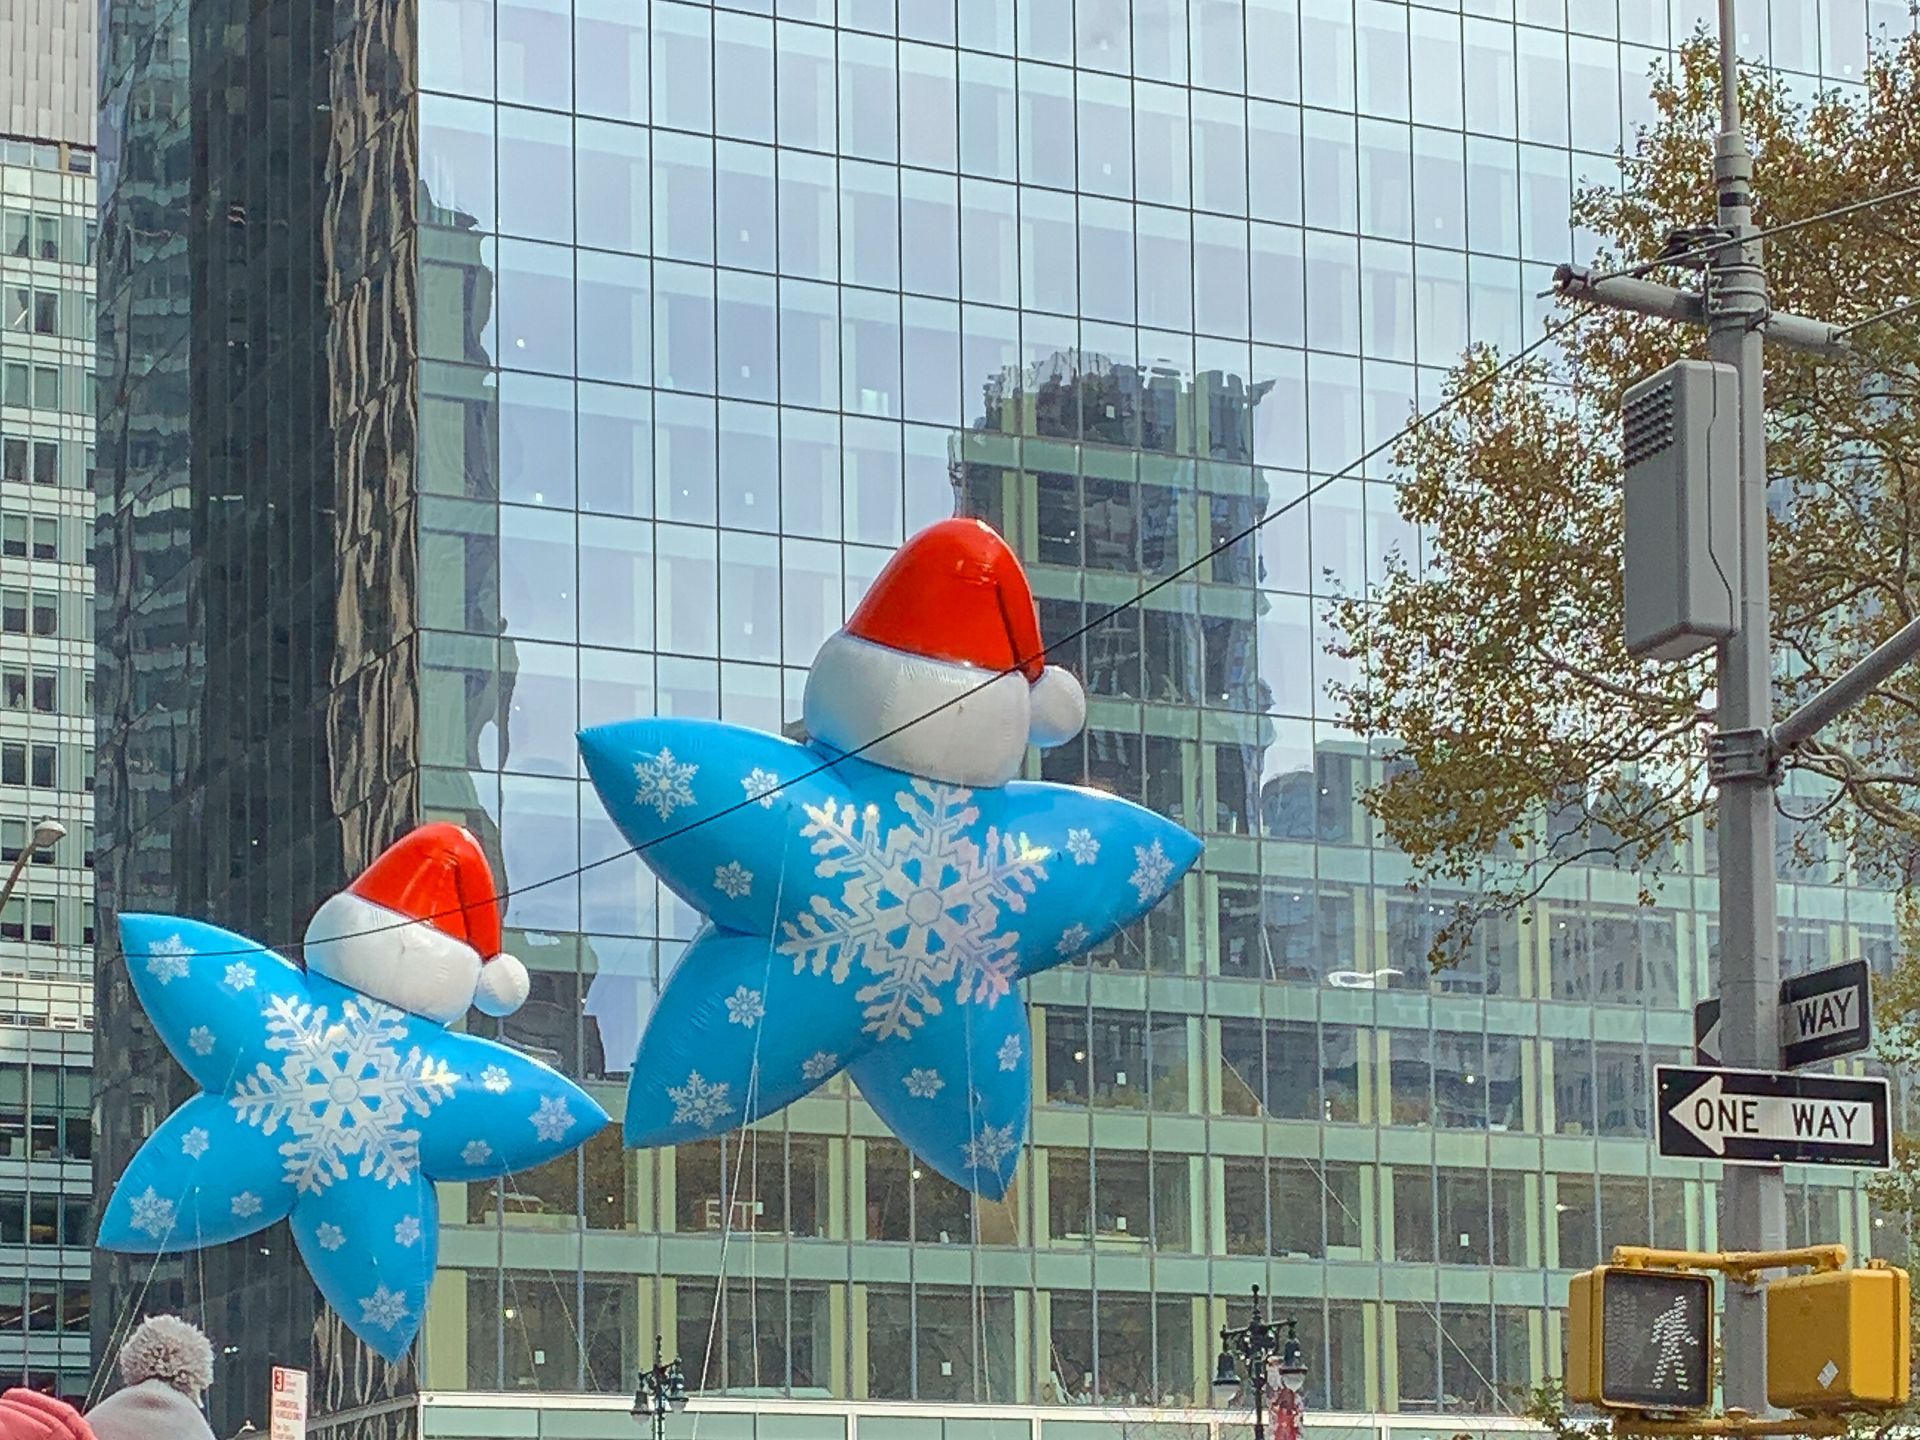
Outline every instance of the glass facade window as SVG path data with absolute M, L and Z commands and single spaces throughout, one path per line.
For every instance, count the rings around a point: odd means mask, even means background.
M 1482 1411 L 1556 1369 L 1560 1322 L 1539 1296 L 1619 1243 L 1712 1244 L 1719 1220 L 1714 1176 L 1649 1158 L 1651 1067 L 1683 1053 L 1689 1007 L 1714 989 L 1708 870 L 1639 907 L 1626 876 L 1575 860 L 1516 917 L 1482 922 L 1449 967 L 1430 959 L 1467 893 L 1421 890 L 1358 799 L 1385 762 L 1336 723 L 1326 601 L 1439 559 L 1400 514 L 1384 461 L 1345 472 L 1472 343 L 1523 344 L 1540 271 L 1591 250 L 1569 208 L 1648 114 L 1644 76 L 1675 40 L 1664 11 L 1457 13 L 1381 0 L 1079 0 L 1078 5 L 422 0 L 402 17 L 356 2 L 325 30 L 366 36 L 368 64 L 342 73 L 325 35 L 299 35 L 269 124 L 253 31 L 198 0 L 165 14 L 109 5 L 98 306 L 86 310 L 87 203 L 0 197 L 0 475 L 7 516 L 61 517 L 0 532 L 34 573 L 0 586 L 1 782 L 64 794 L 93 784 L 92 735 L 52 737 L 95 667 L 86 610 L 40 568 L 82 571 L 98 485 L 100 833 L 43 868 L 106 876 L 116 906 L 217 915 L 259 936 L 299 935 L 312 908 L 412 822 L 456 818 L 482 837 L 509 891 L 509 945 L 535 972 L 530 1005 L 491 1032 L 580 1074 L 615 1112 L 635 1045 L 698 922 L 625 849 L 577 772 L 575 730 L 637 714 L 706 715 L 797 734 L 806 668 L 905 535 L 954 512 L 995 523 L 1030 569 L 1046 635 L 1089 692 L 1087 731 L 1024 772 L 1134 798 L 1203 834 L 1205 860 L 1140 926 L 1028 987 L 1035 1067 L 1031 1150 L 1005 1200 L 976 1200 L 912 1157 L 842 1081 L 739 1137 L 636 1154 L 612 1133 L 543 1170 L 445 1196 L 446 1263 L 415 1371 L 368 1364 L 301 1301 L 265 1314 L 288 1257 L 231 1254 L 179 1286 L 314 1365 L 318 1390 L 351 1409 L 408 1386 L 615 1391 L 666 1335 L 704 1390 L 923 1403 L 1193 1403 L 1226 1302 L 1278 1261 L 1310 1355 L 1315 1409 Z M 125 987 L 103 981 L 100 1176 L 110 1181 L 174 1084 Z M 1894 954 L 1889 899 L 1823 866 L 1783 882 L 1787 963 Z M 1893 1252 L 1899 1239 L 1849 1178 L 1796 1190 L 1794 1234 Z M 1776 4 L 1772 60 L 1808 83 L 1858 84 L 1864 25 L 1784 26 Z M 71 1107 L 11 1098 L 23 1152 L 71 1152 Z M 98 339 L 111 450 L 92 456 L 89 328 Z M 54 946 L 85 933 L 92 890 L 55 891 Z M 74 1228 L 24 1192 L 0 1228 Z M 0 917 L 0 948 L 36 944 L 27 906 Z M 0 1276 L 0 1328 L 39 1304 Z M 1568 839 L 1558 817 L 1521 837 L 1544 855 Z M 115 1304 L 140 1277 L 106 1266 Z

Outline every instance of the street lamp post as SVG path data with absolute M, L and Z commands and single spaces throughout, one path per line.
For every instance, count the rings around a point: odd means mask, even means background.
M 687 1406 L 689 1398 L 681 1361 L 677 1356 L 670 1364 L 663 1362 L 662 1337 L 656 1336 L 655 1364 L 649 1369 L 640 1371 L 631 1413 L 636 1420 L 651 1420 L 654 1440 L 663 1440 L 666 1421 L 669 1415 L 683 1411 Z
M 61 822 L 49 816 L 36 821 L 28 841 L 14 861 L 4 883 L 0 883 L 0 907 L 10 899 L 22 873 L 34 854 L 53 845 L 66 835 L 66 828 Z
M 1276 1322 L 1269 1322 L 1258 1285 L 1252 1286 L 1252 1313 L 1248 1326 L 1220 1329 L 1221 1347 L 1213 1383 L 1218 1390 L 1231 1390 L 1250 1385 L 1254 1398 L 1254 1440 L 1266 1440 L 1266 1396 L 1269 1368 L 1276 1360 L 1282 1395 L 1276 1398 L 1276 1410 L 1297 1418 L 1300 1407 L 1299 1395 L 1307 1378 L 1304 1350 L 1297 1338 L 1297 1321 L 1292 1317 Z

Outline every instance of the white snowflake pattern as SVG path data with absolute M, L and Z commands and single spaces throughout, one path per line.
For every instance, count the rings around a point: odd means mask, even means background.
M 833 1053 L 822 1051 L 814 1054 L 804 1061 L 801 1068 L 802 1078 L 811 1082 L 817 1082 L 830 1076 L 838 1067 L 838 1056 Z
M 172 1200 L 159 1196 L 151 1184 L 142 1195 L 134 1197 L 131 1207 L 130 1227 L 158 1239 L 170 1232 L 175 1221 L 175 1206 Z
M 717 867 L 714 873 L 714 887 L 728 898 L 737 900 L 745 897 L 752 891 L 753 873 L 745 868 L 735 859 Z
M 491 1160 L 493 1153 L 490 1144 L 483 1140 L 474 1139 L 466 1143 L 461 1152 L 461 1157 L 464 1163 L 471 1166 L 484 1165 Z
M 189 961 L 193 952 L 181 935 L 177 934 L 155 943 L 147 957 L 147 969 L 156 981 L 163 986 L 178 978 L 184 978 L 189 972 Z
M 395 1225 L 393 1235 L 395 1244 L 402 1246 L 410 1246 L 418 1243 L 423 1232 L 419 1216 L 409 1215 L 404 1217 Z
M 919 1067 L 909 1071 L 903 1081 L 905 1088 L 910 1096 L 917 1099 L 932 1099 L 944 1088 L 945 1082 L 938 1070 L 930 1067 Z
M 764 995 L 743 985 L 724 1001 L 730 1023 L 751 1029 L 765 1016 Z
M 1089 936 L 1088 928 L 1083 924 L 1076 922 L 1065 930 L 1056 944 L 1056 952 L 1063 957 L 1074 955 L 1086 946 Z
M 530 1118 L 538 1137 L 542 1142 L 553 1143 L 562 1140 L 575 1123 L 564 1097 L 558 1096 L 546 1096 L 541 1098 L 537 1109 Z
M 776 774 L 756 765 L 741 781 L 747 800 L 757 802 L 762 808 L 771 809 L 781 781 Z
M 361 1308 L 361 1324 L 383 1330 L 393 1330 L 406 1321 L 410 1313 L 404 1295 L 391 1289 L 384 1284 L 379 1284 L 371 1295 L 361 1298 L 358 1302 Z
M 1067 835 L 1066 848 L 1076 865 L 1089 865 L 1096 862 L 1101 846 L 1099 840 L 1093 836 L 1089 829 L 1081 828 L 1070 828 Z
M 506 1069 L 496 1065 L 488 1065 L 482 1073 L 482 1085 L 485 1090 L 493 1094 L 504 1094 L 511 1088 L 511 1080 Z
M 1128 881 L 1136 890 L 1141 902 L 1156 900 L 1165 891 L 1173 868 L 1171 860 L 1165 853 L 1157 838 L 1148 846 L 1135 846 L 1136 866 Z
M 942 1010 L 941 988 L 952 982 L 955 1000 L 992 1005 L 1008 992 L 1017 972 L 1019 934 L 1001 927 L 1005 912 L 1024 912 L 1051 851 L 990 825 L 981 844 L 966 833 L 979 817 L 970 790 L 916 778 L 894 798 L 906 822 L 886 829 L 878 804 L 805 806 L 818 877 L 843 880 L 839 904 L 817 894 L 808 912 L 784 924 L 780 952 L 793 958 L 796 974 L 808 967 L 843 984 L 856 963 L 874 979 L 855 993 L 865 1008 L 864 1032 L 886 1039 L 906 1035 Z
M 240 961 L 229 964 L 226 968 L 223 983 L 237 993 L 253 986 L 256 978 L 256 972 L 248 962 Z
M 1021 1037 L 1017 1034 L 1011 1034 L 1006 1037 L 997 1053 L 998 1067 L 1001 1072 L 1011 1072 L 1017 1068 L 1024 1052 L 1024 1047 Z
M 250 1191 L 243 1191 L 233 1197 L 230 1207 L 232 1215 L 239 1218 L 251 1218 L 259 1214 L 263 1207 L 262 1198 Z
M 210 1142 L 208 1132 L 203 1128 L 196 1126 L 188 1130 L 182 1137 L 181 1145 L 182 1153 L 193 1159 L 201 1158 L 208 1150 Z
M 195 1054 L 203 1057 L 209 1055 L 215 1047 L 215 1037 L 210 1027 L 202 1025 L 193 1027 L 189 1032 L 188 1043 Z
M 452 1094 L 457 1079 L 447 1065 L 413 1047 L 403 1056 L 397 1047 L 408 1035 L 406 1015 L 397 1009 L 360 996 L 343 1002 L 339 1021 L 329 1023 L 327 1007 L 274 995 L 262 1013 L 268 1022 L 267 1048 L 285 1054 L 278 1071 L 263 1062 L 239 1084 L 229 1101 L 241 1118 L 272 1136 L 284 1122 L 291 1138 L 280 1146 L 287 1181 L 302 1193 L 315 1193 L 348 1174 L 347 1158 L 358 1156 L 358 1174 L 384 1180 L 390 1188 L 410 1180 L 418 1164 L 419 1131 L 404 1125 L 408 1112 L 423 1117 Z
M 963 1163 L 969 1170 L 997 1172 L 1003 1161 L 1018 1148 L 1013 1133 L 1013 1123 L 1002 1126 L 985 1125 L 963 1145 Z
M 667 1094 L 674 1104 L 673 1124 L 688 1123 L 707 1130 L 733 1114 L 736 1108 L 730 1097 L 730 1083 L 706 1081 L 698 1071 L 692 1071 L 684 1087 L 667 1087 Z
M 324 1251 L 336 1251 L 344 1246 L 346 1238 L 343 1228 L 328 1222 L 322 1222 L 316 1226 L 315 1240 Z
M 636 762 L 634 769 L 637 785 L 635 801 L 638 805 L 652 807 L 662 821 L 667 820 L 676 809 L 696 803 L 690 783 L 698 771 L 698 765 L 678 763 L 669 749 L 663 747 L 654 758 Z

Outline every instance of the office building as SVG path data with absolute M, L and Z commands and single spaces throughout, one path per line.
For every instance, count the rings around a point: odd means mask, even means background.
M 0 16 L 0 883 L 20 863 L 19 879 L 0 906 L 0 1385 L 25 1384 L 60 1393 L 84 1393 L 89 1372 L 91 1137 L 93 659 L 90 473 L 93 461 L 94 11 L 90 5 L 31 0 Z
M 103 1321 L 151 1281 L 243 1345 L 215 1415 L 258 1421 L 268 1359 L 308 1366 L 341 1434 L 470 1433 L 416 1393 L 500 1392 L 484 1423 L 530 1434 L 545 1396 L 626 1393 L 659 1334 L 705 1393 L 820 1406 L 819 1434 L 845 1435 L 849 1407 L 1191 1405 L 1206 1398 L 1216 1331 L 1259 1285 L 1302 1324 L 1315 1411 L 1500 1413 L 1559 1363 L 1565 1274 L 1626 1239 L 1712 1246 L 1718 1225 L 1712 1168 L 1656 1161 L 1648 1140 L 1652 1064 L 1687 1053 L 1690 1005 L 1709 991 L 1713 879 L 1691 873 L 1642 909 L 1631 876 L 1575 867 L 1513 923 L 1488 924 L 1467 963 L 1430 978 L 1423 964 L 1446 897 L 1420 897 L 1353 797 L 1381 760 L 1332 721 L 1323 601 L 1422 553 L 1396 515 L 1385 461 L 1300 498 L 1429 399 L 1469 338 L 1514 350 L 1532 333 L 1550 266 L 1578 251 L 1568 201 L 1649 115 L 1645 76 L 1693 24 L 1655 0 L 1433 8 L 1387 0 L 749 1 L 365 0 L 281 9 L 116 0 L 107 7 L 102 315 L 102 909 L 177 909 L 289 945 L 313 906 L 419 819 L 464 819 L 495 853 L 534 1000 L 498 1031 L 551 1057 L 619 1111 L 623 1063 L 693 921 L 631 858 L 528 889 L 622 848 L 575 763 L 577 727 L 654 711 L 790 727 L 808 661 L 905 534 L 958 508 L 998 523 L 1029 564 L 1048 632 L 1063 636 L 1164 576 L 1180 578 L 1061 649 L 1091 694 L 1087 735 L 1029 772 L 1117 788 L 1205 833 L 1209 854 L 1173 899 L 1088 964 L 1037 979 L 1032 1153 L 1008 1202 L 982 1206 L 915 1165 L 842 1082 L 730 1141 L 630 1154 L 611 1130 L 568 1159 L 494 1186 L 445 1186 L 440 1276 L 416 1358 L 381 1366 L 311 1301 L 283 1232 L 159 1267 L 101 1263 Z M 100 980 L 103 1183 L 182 1094 L 108 952 Z M 1816 869 L 1782 891 L 1792 962 L 1892 952 L 1889 899 Z M 1802 83 L 1858 84 L 1870 26 L 1907 25 L 1906 8 L 1781 4 L 1767 53 Z M 1873 1213 L 1850 1176 L 1795 1176 L 1793 1232 L 1872 1247 Z M 1258 538 L 1212 549 L 1266 513 Z

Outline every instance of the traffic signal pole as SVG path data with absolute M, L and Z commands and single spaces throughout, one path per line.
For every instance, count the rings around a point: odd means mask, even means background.
M 1733 371 L 1738 405 L 1737 568 L 1732 633 L 1717 643 L 1717 729 L 1709 741 L 1709 776 L 1717 788 L 1718 895 L 1722 1062 L 1726 1067 L 1772 1071 L 1781 1065 L 1777 1010 L 1779 975 L 1774 793 L 1781 755 L 1771 724 L 1771 641 L 1763 346 L 1766 339 L 1827 356 L 1848 348 L 1843 330 L 1771 308 L 1761 241 L 1753 221 L 1752 160 L 1741 127 L 1734 0 L 1718 0 L 1722 115 L 1715 150 L 1717 225 L 1674 235 L 1660 264 L 1699 270 L 1701 290 L 1683 290 L 1641 278 L 1648 264 L 1624 274 L 1596 276 L 1582 266 L 1561 266 L 1554 287 L 1563 298 L 1706 327 L 1711 359 Z M 1766 1413 L 1765 1294 L 1758 1273 L 1729 1278 L 1726 1297 L 1724 1394 L 1727 1405 L 1757 1417 Z M 1773 1253 L 1785 1248 L 1784 1174 L 1779 1166 L 1728 1165 L 1723 1171 L 1721 1245 L 1730 1250 Z
M 1684 500 L 1705 505 L 1705 530 L 1713 533 L 1712 498 L 1732 499 L 1736 521 L 1721 550 L 1697 535 L 1684 536 L 1678 556 L 1655 545 L 1646 552 L 1667 569 L 1647 573 L 1655 581 L 1671 578 L 1673 565 L 1710 566 L 1734 593 L 1729 614 L 1692 607 L 1692 596 L 1654 600 L 1650 619 L 1678 621 L 1665 629 L 1627 624 L 1630 654 L 1676 659 L 1714 642 L 1717 649 L 1716 724 L 1707 749 L 1717 808 L 1721 1064 L 1730 1069 L 1775 1072 L 1781 1068 L 1775 795 L 1783 759 L 1920 654 L 1920 621 L 1909 623 L 1777 725 L 1773 725 L 1764 372 L 1765 341 L 1828 357 L 1847 353 L 1849 329 L 1775 310 L 1768 295 L 1762 239 L 1753 222 L 1753 162 L 1741 129 L 1734 0 L 1718 0 L 1721 115 L 1715 150 L 1717 225 L 1674 233 L 1660 258 L 1600 276 L 1583 267 L 1563 264 L 1555 273 L 1555 291 L 1566 300 L 1706 327 L 1710 358 L 1733 383 L 1737 467 L 1725 489 L 1704 430 L 1687 419 L 1692 443 L 1708 445 L 1704 460 L 1688 451 L 1661 481 L 1680 484 Z M 1726 1271 L 1723 1395 L 1729 1415 L 1717 1433 L 1782 1433 L 1768 1416 L 1767 1273 L 1785 1264 L 1784 1176 L 1780 1165 L 1729 1164 L 1722 1169 L 1720 1246 L 1743 1255 L 1743 1265 Z M 1699 271 L 1700 289 L 1680 289 L 1643 278 L 1662 265 Z M 1643 1427 L 1640 1433 L 1709 1433 Z
M 1717 647 L 1717 732 L 1710 745 L 1710 772 L 1717 783 L 1720 982 L 1723 1060 L 1730 1067 L 1776 1071 L 1780 1060 L 1776 1010 L 1779 976 L 1773 756 L 1771 752 L 1771 655 L 1763 332 L 1769 309 L 1763 253 L 1752 219 L 1752 158 L 1741 130 L 1734 0 L 1718 0 L 1722 121 L 1714 156 L 1719 228 L 1726 242 L 1705 268 L 1709 355 L 1735 370 L 1739 400 L 1739 580 L 1735 631 Z M 1725 1289 L 1725 1404 L 1759 1415 L 1767 1413 L 1765 1293 L 1756 1276 L 1730 1280 Z M 1780 1167 L 1724 1166 L 1721 1246 L 1727 1250 L 1780 1251 L 1786 1240 L 1784 1174 Z

